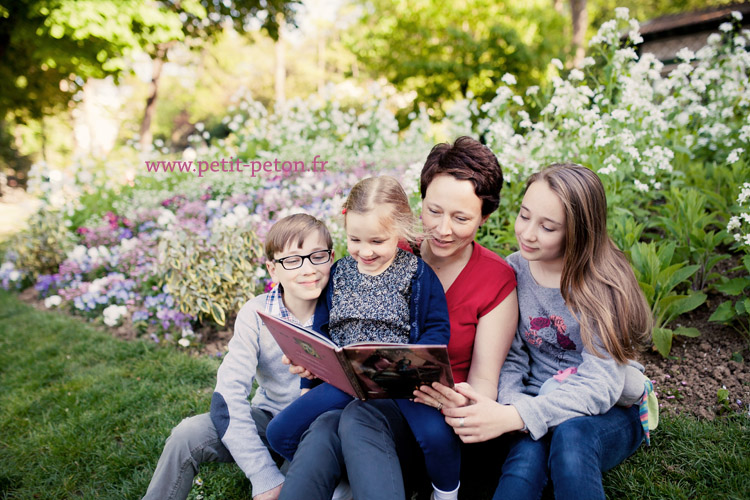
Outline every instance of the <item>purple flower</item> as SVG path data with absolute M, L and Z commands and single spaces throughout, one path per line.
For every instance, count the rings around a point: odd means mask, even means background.
M 37 279 L 37 281 L 34 287 L 42 296 L 46 297 L 50 292 L 55 290 L 49 290 L 52 289 L 57 289 L 57 283 L 60 279 L 60 274 L 55 274 L 53 275 L 40 275 Z
M 149 311 L 143 310 L 139 310 L 134 312 L 132 316 L 132 320 L 134 323 L 140 321 L 145 321 L 149 319 L 150 315 Z

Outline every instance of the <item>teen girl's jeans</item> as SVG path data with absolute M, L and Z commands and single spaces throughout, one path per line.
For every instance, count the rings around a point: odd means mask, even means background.
M 573 418 L 561 424 L 535 442 L 529 435 L 520 435 L 512 441 L 493 500 L 518 499 L 539 500 L 547 482 L 551 478 L 555 498 L 559 500 L 574 499 L 578 500 L 605 499 L 602 483 L 602 473 L 616 466 L 636 451 L 644 437 L 639 417 L 638 404 L 630 407 L 616 406 L 603 415 Z

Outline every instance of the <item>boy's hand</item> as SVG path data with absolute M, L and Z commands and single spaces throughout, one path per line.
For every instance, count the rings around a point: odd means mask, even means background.
M 294 365 L 286 355 L 282 355 L 282 363 L 288 365 L 289 365 L 289 372 L 293 374 L 299 375 L 301 377 L 311 380 L 316 378 L 311 372 L 303 367 L 298 365 Z
M 280 494 L 283 484 L 283 483 L 272 489 L 257 495 L 253 496 L 253 500 L 277 500 Z

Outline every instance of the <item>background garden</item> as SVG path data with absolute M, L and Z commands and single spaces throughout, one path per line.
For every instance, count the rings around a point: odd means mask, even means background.
M 701 50 L 682 49 L 668 69 L 650 53 L 641 53 L 640 19 L 706 6 L 704 2 L 642 2 L 628 9 L 604 2 L 476 2 L 448 8 L 439 2 L 364 2 L 222 2 L 17 2 L 0 8 L 0 26 L 10 42 L 0 49 L 0 145 L 5 169 L 0 186 L 7 196 L 23 185 L 39 206 L 20 231 L 3 231 L 0 304 L 0 491 L 2 498 L 137 497 L 144 492 L 169 429 L 187 415 L 207 411 L 216 370 L 240 305 L 270 285 L 262 261 L 262 241 L 273 220 L 303 210 L 327 221 L 335 237 L 337 256 L 346 253 L 339 210 L 350 186 L 366 175 L 391 174 L 400 179 L 418 210 L 418 172 L 433 143 L 467 135 L 481 137 L 497 155 L 505 175 L 501 207 L 481 229 L 479 242 L 505 256 L 516 249 L 512 226 L 527 175 L 554 161 L 575 161 L 596 170 L 607 188 L 611 237 L 626 252 L 654 314 L 653 346 L 643 355 L 667 416 L 651 446 L 605 477 L 611 497 L 746 498 L 750 489 L 750 86 L 750 34 L 739 11 L 731 12 Z M 316 156 L 328 162 L 324 172 L 181 172 L 177 161 L 304 161 L 309 167 Z M 248 484 L 236 467 L 208 467 L 192 498 L 249 498 Z M 588 29 L 571 22 L 582 3 L 590 21 Z M 98 134 L 113 120 L 119 125 L 109 143 Z M 144 162 L 167 161 L 173 170 L 149 171 Z M 118 92 L 96 93 L 98 84 Z

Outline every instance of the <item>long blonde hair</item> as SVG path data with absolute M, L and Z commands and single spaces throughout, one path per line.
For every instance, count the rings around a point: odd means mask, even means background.
M 351 190 L 343 206 L 343 213 L 354 212 L 364 214 L 381 207 L 390 207 L 389 215 L 380 224 L 411 245 L 415 244 L 420 235 L 416 228 L 418 224 L 409 204 L 407 195 L 399 182 L 391 176 L 368 177 L 358 182 Z
M 621 364 L 635 357 L 642 342 L 647 339 L 651 332 L 653 321 L 648 305 L 626 257 L 616 246 L 607 233 L 607 208 L 605 191 L 600 179 L 594 172 L 580 165 L 566 163 L 552 165 L 530 177 L 526 185 L 527 189 L 534 182 L 543 181 L 558 195 L 564 207 L 566 219 L 563 268 L 560 286 L 561 293 L 568 307 L 579 321 L 582 341 L 589 351 L 601 357 L 600 347 Z

